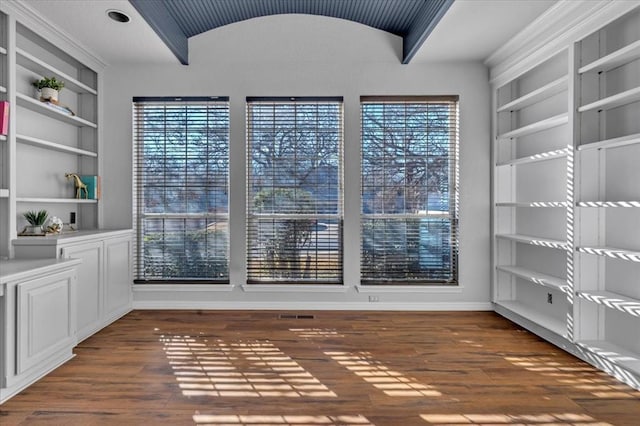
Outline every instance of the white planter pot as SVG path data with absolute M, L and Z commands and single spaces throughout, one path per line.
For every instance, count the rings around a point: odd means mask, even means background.
M 58 90 L 57 90 L 50 88 L 42 88 L 41 91 L 41 100 L 46 100 L 53 101 L 57 102 L 58 100 Z

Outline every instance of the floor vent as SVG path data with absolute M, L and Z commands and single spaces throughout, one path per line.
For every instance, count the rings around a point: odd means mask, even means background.
M 315 315 L 309 314 L 281 314 L 277 317 L 280 319 L 315 319 Z

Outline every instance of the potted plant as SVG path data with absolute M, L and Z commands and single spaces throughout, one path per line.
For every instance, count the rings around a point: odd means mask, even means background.
M 39 211 L 28 211 L 22 214 L 30 225 L 25 228 L 24 233 L 29 234 L 42 234 L 44 231 L 43 227 L 47 221 L 48 215 L 47 210 L 41 210 Z
M 58 97 L 59 92 L 64 86 L 64 81 L 59 81 L 54 77 L 49 78 L 45 77 L 42 79 L 38 80 L 33 83 L 34 87 L 41 92 L 40 97 L 40 101 L 47 101 L 58 102 Z

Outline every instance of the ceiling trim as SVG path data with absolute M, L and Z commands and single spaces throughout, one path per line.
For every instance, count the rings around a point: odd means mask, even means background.
M 632 2 L 603 0 L 561 0 L 549 9 L 527 27 L 494 53 L 484 62 L 490 72 L 489 79 L 491 84 L 499 86 L 516 77 L 523 74 L 535 66 L 559 52 L 579 39 L 585 37 L 601 27 L 638 6 L 637 0 Z
M 402 63 L 407 65 L 419 50 L 430 34 L 454 2 L 454 0 L 434 0 L 424 3 L 419 13 L 410 29 L 409 33 L 403 37 L 403 56 Z
M 155 0 L 128 0 L 132 5 L 150 26 L 176 57 L 182 65 L 188 65 L 188 39 L 169 12 L 163 2 Z

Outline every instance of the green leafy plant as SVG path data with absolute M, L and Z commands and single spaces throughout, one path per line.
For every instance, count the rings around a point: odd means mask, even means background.
M 48 217 L 48 212 L 45 210 L 38 211 L 28 211 L 22 214 L 31 226 L 42 226 L 45 224 Z
M 44 88 L 49 88 L 60 91 L 64 86 L 65 83 L 63 81 L 59 81 L 54 77 L 49 78 L 45 77 L 44 79 L 38 80 L 33 83 L 33 86 L 40 90 Z

